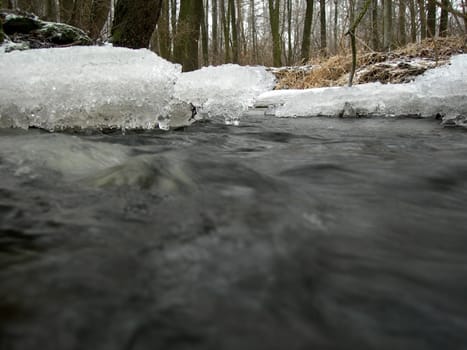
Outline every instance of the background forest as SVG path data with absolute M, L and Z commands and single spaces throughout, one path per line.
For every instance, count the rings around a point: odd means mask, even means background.
M 3 7 L 31 12 L 47 20 L 67 23 L 82 28 L 98 43 L 110 39 L 115 45 L 135 48 L 148 47 L 170 61 L 181 63 L 186 71 L 196 69 L 202 66 L 226 63 L 255 64 L 270 66 L 294 65 L 307 62 L 314 57 L 324 57 L 349 51 L 348 33 L 351 26 L 361 16 L 361 21 L 355 31 L 356 43 L 359 50 L 372 51 L 386 51 L 431 37 L 453 35 L 463 36 L 467 31 L 467 0 L 156 0 L 3 0 Z

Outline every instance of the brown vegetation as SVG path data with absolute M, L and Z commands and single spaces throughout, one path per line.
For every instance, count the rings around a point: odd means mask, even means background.
M 467 52 L 467 36 L 456 37 L 441 37 L 434 39 L 426 39 L 419 43 L 414 43 L 388 53 L 378 52 L 368 52 L 358 55 L 357 68 L 354 84 L 358 84 L 378 81 L 382 83 L 402 83 L 410 81 L 414 77 L 423 73 L 427 70 L 446 63 L 452 55 Z M 276 89 L 298 89 L 333 86 L 342 86 L 346 84 L 351 67 L 351 54 L 333 56 L 327 59 L 316 59 L 310 62 L 312 69 L 294 68 L 289 67 L 273 71 L 278 80 Z

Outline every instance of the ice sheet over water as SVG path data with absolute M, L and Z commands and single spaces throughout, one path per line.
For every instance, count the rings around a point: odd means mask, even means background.
M 264 67 L 256 66 L 241 66 L 233 64 L 225 64 L 227 65 L 205 67 L 201 69 L 192 72 L 182 73 L 175 86 L 175 95 L 182 100 L 190 102 L 199 107 L 201 113 L 206 114 L 210 117 L 216 117 L 220 116 L 225 117 L 226 122 L 236 124 L 241 114 L 254 104 L 256 97 L 262 93 L 270 90 L 274 87 L 275 79 L 272 73 L 267 72 Z
M 5 54 L 0 55 L 0 127 L 19 127 L 26 128 L 32 126 L 53 130 L 72 127 L 84 128 L 88 127 L 153 128 L 157 123 L 157 119 L 166 115 L 173 93 L 173 87 L 181 71 L 180 66 L 169 63 L 148 50 L 132 50 L 123 48 L 103 47 L 71 47 L 69 48 L 32 50 Z
M 467 55 L 460 55 L 452 58 L 451 64 L 427 72 L 423 75 L 416 78 L 414 82 L 407 84 L 387 84 L 373 83 L 358 85 L 351 87 L 337 87 L 313 89 L 303 91 L 271 91 L 258 96 L 257 104 L 271 105 L 278 101 L 278 105 L 273 114 L 280 117 L 311 116 L 362 116 L 385 115 L 413 115 L 426 117 L 438 114 L 443 115 L 446 121 L 451 120 L 458 124 L 463 124 L 467 115 Z

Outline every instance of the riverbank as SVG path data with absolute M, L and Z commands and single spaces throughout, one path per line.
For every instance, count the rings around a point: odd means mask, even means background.
M 357 68 L 353 84 L 360 84 L 372 82 L 389 83 L 406 83 L 412 81 L 415 77 L 424 73 L 425 71 L 448 63 L 451 56 L 467 52 L 467 36 L 458 36 L 445 38 L 427 39 L 419 43 L 411 44 L 391 52 L 367 52 L 358 54 Z M 321 87 L 344 86 L 348 83 L 348 76 L 351 66 L 351 53 L 347 53 L 326 58 L 316 58 L 304 66 L 275 68 L 271 69 L 277 79 L 276 89 L 304 89 Z

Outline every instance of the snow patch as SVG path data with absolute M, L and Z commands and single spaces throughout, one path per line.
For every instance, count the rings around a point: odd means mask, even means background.
M 289 91 L 272 91 L 260 95 L 257 100 L 256 105 L 267 105 L 273 109 L 272 113 L 279 117 L 342 116 L 340 117 L 373 116 L 413 116 L 428 117 L 439 115 L 457 125 L 464 125 L 467 114 L 467 55 L 460 55 L 451 58 L 451 64 L 436 69 L 430 70 L 418 77 L 413 82 L 406 84 L 388 84 L 372 83 L 357 85 L 350 87 L 336 87 Z

